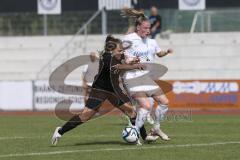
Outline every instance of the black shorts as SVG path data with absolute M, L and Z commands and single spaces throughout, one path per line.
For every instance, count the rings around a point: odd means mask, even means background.
M 124 104 L 125 103 L 130 102 L 130 100 L 128 96 L 121 92 L 116 93 L 114 92 L 109 91 L 101 89 L 92 88 L 90 92 L 89 97 L 86 103 L 86 107 L 92 109 L 98 109 L 105 100 L 108 100 L 113 106 L 118 107 Z

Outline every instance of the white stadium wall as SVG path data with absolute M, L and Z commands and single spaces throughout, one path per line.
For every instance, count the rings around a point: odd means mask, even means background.
M 72 105 L 70 106 L 70 110 L 78 110 L 83 108 L 83 96 L 75 95 L 71 95 L 67 94 L 59 93 L 50 88 L 47 80 L 37 80 L 35 81 L 0 81 L 0 111 L 38 111 L 55 110 L 57 103 L 63 100 L 69 100 L 73 101 Z M 75 81 L 68 81 L 67 84 L 75 85 L 79 86 L 79 83 Z M 84 93 L 82 92 L 84 91 L 80 90 L 79 94 Z
M 240 33 L 200 33 L 198 34 L 172 34 L 169 40 L 162 40 L 158 39 L 159 44 L 164 48 L 170 47 L 174 49 L 174 54 L 163 58 L 159 59 L 159 63 L 163 64 L 168 67 L 169 71 L 163 79 L 173 79 L 171 80 L 179 79 L 183 80 L 196 79 L 239 79 L 240 75 L 238 72 L 240 68 L 240 57 L 239 53 L 240 47 Z
M 170 47 L 174 49 L 174 54 L 157 60 L 157 62 L 163 64 L 169 68 L 169 72 L 162 78 L 167 79 L 235 79 L 240 78 L 238 71 L 240 67 L 240 57 L 239 53 L 240 49 L 240 33 L 215 33 L 175 34 L 170 34 L 169 39 L 164 39 L 156 38 L 161 48 L 166 49 Z M 54 55 L 72 36 L 48 36 L 46 37 L 0 37 L 0 73 L 1 75 L 0 80 L 36 80 L 36 74 Z M 79 36 L 72 44 L 72 48 L 68 50 L 76 56 L 81 55 L 85 55 L 92 51 L 100 51 L 103 47 L 104 36 L 98 35 L 89 35 L 85 40 L 83 36 Z M 77 79 L 80 77 L 73 77 L 73 79 Z M 82 48 L 85 46 L 84 52 Z M 63 60 L 67 58 L 63 56 Z
M 33 85 L 31 81 L 1 81 L 0 84 L 0 111 L 3 110 L 32 110 L 33 104 L 33 90 L 32 85 Z
M 55 109 L 58 102 L 65 100 L 69 100 L 73 101 L 72 105 L 70 106 L 70 110 L 78 110 L 83 108 L 84 101 L 83 96 L 74 95 L 59 93 L 50 88 L 48 81 L 44 80 L 33 81 L 33 93 L 34 91 L 33 98 L 33 109 L 36 110 L 40 111 L 49 110 L 53 110 Z M 81 86 L 75 81 L 68 81 L 67 84 L 72 85 Z M 81 90 L 80 89 L 79 94 L 83 95 L 83 90 Z

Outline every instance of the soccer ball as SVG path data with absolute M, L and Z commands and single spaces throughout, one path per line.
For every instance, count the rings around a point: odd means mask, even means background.
M 128 143 L 134 144 L 138 141 L 139 137 L 138 131 L 136 130 L 137 129 L 131 126 L 128 126 L 124 128 L 122 132 L 122 137 L 124 140 L 125 141 Z

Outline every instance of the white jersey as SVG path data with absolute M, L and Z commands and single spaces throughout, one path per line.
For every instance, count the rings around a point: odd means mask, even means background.
M 83 73 L 84 79 L 86 82 L 88 86 L 92 86 L 94 79 L 95 76 L 97 75 L 99 66 L 99 61 L 98 59 L 93 62 L 91 61 L 87 63 L 88 64 L 84 66 Z
M 143 63 L 154 63 L 154 61 L 156 53 L 160 52 L 161 50 L 161 49 L 157 43 L 156 40 L 148 38 L 143 39 L 134 32 L 134 33 L 129 34 L 124 36 L 123 41 L 130 41 L 132 44 L 131 48 L 127 49 L 125 52 L 125 56 L 128 58 L 132 58 L 136 57 L 140 58 L 140 62 Z M 131 70 L 133 71 L 129 71 L 124 75 L 124 79 L 129 79 L 138 77 L 147 73 L 148 71 Z

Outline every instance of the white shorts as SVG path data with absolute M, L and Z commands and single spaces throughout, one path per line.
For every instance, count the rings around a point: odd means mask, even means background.
M 124 86 L 126 89 L 129 95 L 131 96 L 137 93 L 142 92 L 146 93 L 148 97 L 149 96 L 150 97 L 154 94 L 159 91 L 161 91 L 161 89 L 149 76 L 145 75 L 139 78 L 134 79 L 125 79 L 124 82 Z

